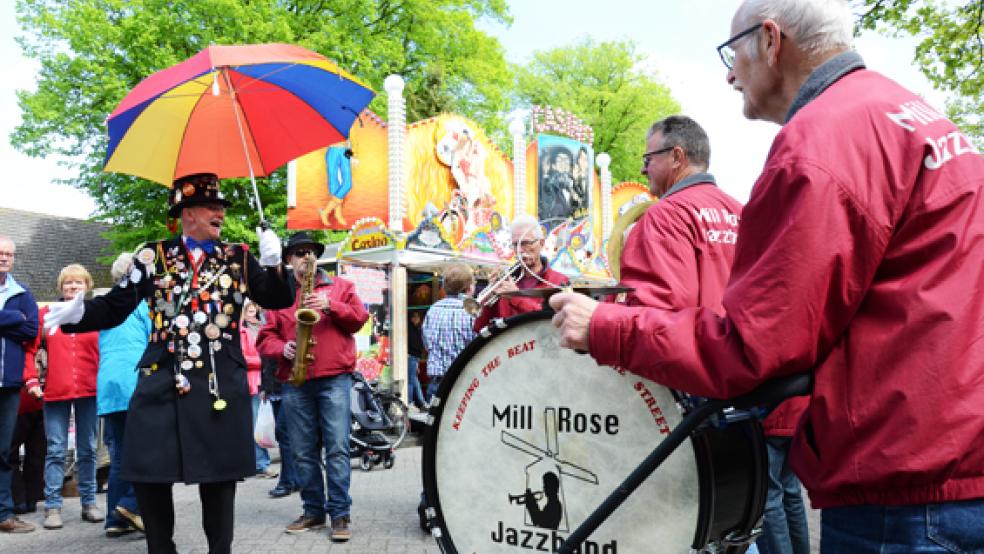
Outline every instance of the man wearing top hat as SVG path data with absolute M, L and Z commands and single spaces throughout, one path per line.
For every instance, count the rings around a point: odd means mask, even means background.
M 122 477 L 133 483 L 144 522 L 149 553 L 175 553 L 172 485 L 176 482 L 199 483 L 204 529 L 211 553 L 229 553 L 233 536 L 235 482 L 255 473 L 251 404 L 246 379 L 246 364 L 240 348 L 238 324 L 243 303 L 247 297 L 267 308 L 287 307 L 294 300 L 281 261 L 281 242 L 271 230 L 259 232 L 260 260 L 256 260 L 246 244 L 220 242 L 219 238 L 228 201 L 221 196 L 216 174 L 193 174 L 175 179 L 169 199 L 169 217 L 181 219 L 181 236 L 146 244 L 137 251 L 132 273 L 106 295 L 91 300 L 57 303 L 51 308 L 45 327 L 61 325 L 64 332 L 80 332 L 111 328 L 121 323 L 141 301 L 147 301 L 153 326 L 149 344 L 137 366 L 138 382 L 130 404 L 124 447 Z
M 330 517 L 330 539 L 335 542 L 347 541 L 352 536 L 349 528 L 351 500 L 349 493 L 351 466 L 349 455 L 349 440 L 351 421 L 351 394 L 356 357 L 354 334 L 365 324 L 369 316 L 352 283 L 344 279 L 330 276 L 314 265 L 313 287 L 307 293 L 299 285 L 296 302 L 290 308 L 266 311 L 266 323 L 257 336 L 257 349 L 261 355 L 279 359 L 278 378 L 284 382 L 283 405 L 303 503 L 303 514 L 285 528 L 288 533 L 300 533 L 324 527 Z M 287 382 L 291 375 L 298 349 L 296 312 L 299 307 L 316 310 L 320 317 L 311 329 L 310 363 L 306 365 L 304 383 L 298 384 Z M 304 261 L 307 254 L 319 259 L 324 250 L 323 245 L 311 239 L 307 233 L 299 232 L 289 238 L 285 251 L 285 261 L 289 263 L 297 283 L 305 283 L 311 269 Z M 325 450 L 323 477 L 320 455 L 322 444 Z

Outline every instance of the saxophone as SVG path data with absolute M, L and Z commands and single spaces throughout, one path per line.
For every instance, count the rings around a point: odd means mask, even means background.
M 292 372 L 289 381 L 293 386 L 299 386 L 305 382 L 307 375 L 307 368 L 314 358 L 312 347 L 316 344 L 316 340 L 312 333 L 314 325 L 320 321 L 321 316 L 319 312 L 313 309 L 301 307 L 295 311 L 296 327 L 296 350 Z M 300 303 L 303 303 L 303 299 L 314 290 L 314 282 L 317 271 L 317 266 L 313 254 L 308 253 L 301 263 L 307 268 L 301 285 Z

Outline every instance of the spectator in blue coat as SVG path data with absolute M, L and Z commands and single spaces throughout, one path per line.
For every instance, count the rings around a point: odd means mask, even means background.
M 122 463 L 122 446 L 129 402 L 137 383 L 137 364 L 147 346 L 152 325 L 147 304 L 142 301 L 121 325 L 99 332 L 99 368 L 97 376 L 97 413 L 104 418 L 105 441 L 110 451 L 110 468 L 107 495 L 107 515 L 105 523 L 105 532 L 108 537 L 118 537 L 134 531 L 143 531 L 143 525 L 132 484 L 119 476 Z M 123 253 L 115 261 L 111 270 L 113 281 L 118 284 L 129 273 L 128 269 L 133 258 L 133 253 Z
M 16 247 L 13 241 L 5 236 L 0 236 L 0 532 L 13 533 L 24 533 L 34 531 L 35 526 L 16 517 L 13 513 L 13 501 L 11 493 L 11 483 L 13 468 L 10 451 L 20 400 L 25 357 L 24 344 L 35 339 L 38 328 L 38 307 L 29 289 L 16 281 L 10 273 L 13 266 Z

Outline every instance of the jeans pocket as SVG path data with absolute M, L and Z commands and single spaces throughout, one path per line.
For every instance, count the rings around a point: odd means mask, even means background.
M 926 510 L 927 538 L 947 551 L 956 554 L 984 554 L 984 527 L 981 523 L 984 519 L 984 500 L 974 500 L 927 505 Z

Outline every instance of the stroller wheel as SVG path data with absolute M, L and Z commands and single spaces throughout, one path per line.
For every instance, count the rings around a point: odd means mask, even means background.
M 373 467 L 373 462 L 369 453 L 364 453 L 360 460 L 360 468 L 364 471 L 370 471 Z
M 390 456 L 386 457 L 386 458 L 383 463 L 384 469 L 390 469 L 394 466 L 395 462 L 395 454 L 391 454 Z

